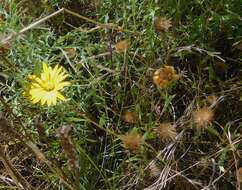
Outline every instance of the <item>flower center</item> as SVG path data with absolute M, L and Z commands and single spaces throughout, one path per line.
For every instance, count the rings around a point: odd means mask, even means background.
M 47 81 L 49 82 L 45 82 L 43 85 L 43 88 L 47 91 L 52 91 L 55 87 L 55 85 L 51 82 Z

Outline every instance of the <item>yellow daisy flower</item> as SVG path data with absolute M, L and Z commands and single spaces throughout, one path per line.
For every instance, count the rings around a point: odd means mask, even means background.
M 29 75 L 28 78 L 30 81 L 30 83 L 26 85 L 26 89 L 27 88 L 23 94 L 25 96 L 29 99 L 30 99 L 32 103 L 36 104 L 37 103 L 41 103 L 41 105 L 45 105 L 46 104 L 47 106 L 56 105 L 58 99 L 62 100 L 66 100 L 64 96 L 59 92 L 61 90 L 66 86 L 70 85 L 70 82 L 66 81 L 64 81 L 68 76 L 63 67 L 57 65 L 53 68 L 49 67 L 46 63 L 43 63 L 42 68 L 43 66 L 43 70 L 39 77 L 35 75 Z

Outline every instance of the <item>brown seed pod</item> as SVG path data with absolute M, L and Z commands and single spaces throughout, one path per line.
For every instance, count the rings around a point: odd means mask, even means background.
M 154 27 L 157 33 L 158 32 L 168 32 L 170 27 L 172 26 L 171 23 L 170 19 L 168 19 L 165 17 L 156 17 L 154 21 Z
M 123 122 L 124 121 L 128 123 L 137 123 L 138 121 L 138 117 L 135 112 L 127 111 L 122 115 Z
M 126 40 L 121 40 L 123 41 L 118 41 L 120 42 L 116 43 L 115 48 L 118 53 L 122 53 L 127 51 L 129 47 L 129 42 Z
M 74 58 L 76 56 L 76 52 L 77 53 L 75 48 L 66 48 L 65 51 L 68 57 L 70 58 Z
M 209 95 L 208 97 L 207 95 L 207 101 L 210 105 L 215 104 L 217 100 L 217 96 L 213 95 Z
M 7 41 L 5 42 L 1 42 L 0 40 L 0 55 L 3 55 L 8 53 L 11 47 L 11 42 Z
M 128 133 L 126 134 L 122 136 L 121 135 L 122 144 L 123 142 L 123 147 L 130 152 L 135 153 L 137 153 L 140 149 L 143 142 L 143 137 L 141 135 L 132 133 Z
M 153 75 L 153 81 L 155 84 L 161 88 L 166 88 L 170 83 L 179 79 L 179 76 L 173 66 L 167 66 L 167 65 L 155 71 Z
M 213 110 L 210 109 L 206 107 L 202 107 L 204 108 L 199 109 L 195 111 L 194 110 L 193 116 L 193 120 L 198 128 L 207 128 L 208 125 L 212 122 L 214 118 L 214 114 Z
M 163 142 L 168 142 L 174 140 L 177 134 L 176 130 L 175 129 L 172 125 L 171 123 L 161 123 L 155 130 L 156 136 Z
M 161 172 L 161 170 L 157 165 L 157 164 L 153 162 L 149 164 L 151 165 L 148 166 L 149 177 L 151 178 L 155 178 L 159 176 Z

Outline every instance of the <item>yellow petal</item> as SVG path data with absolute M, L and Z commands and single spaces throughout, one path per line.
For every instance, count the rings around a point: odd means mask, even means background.
M 58 83 L 65 80 L 69 75 L 64 73 L 60 73 L 62 74 L 58 75 L 57 79 L 56 77 L 56 82 Z
M 44 105 L 46 102 L 46 100 L 43 96 L 41 99 L 41 105 Z
M 57 101 L 57 98 L 54 98 L 53 101 L 53 105 L 56 105 Z
M 47 67 L 49 66 L 45 63 L 43 63 L 43 71 L 44 75 L 43 75 L 45 79 L 45 80 L 49 80 L 50 77 L 51 67 Z
M 38 83 L 31 83 L 31 88 L 40 88 L 40 84 Z
M 57 84 L 56 83 L 56 88 L 54 89 L 59 90 L 66 86 L 70 85 L 70 82 L 61 82 Z
M 49 69 L 46 63 L 44 63 L 42 64 L 43 70 L 44 73 L 48 73 L 49 71 Z
M 58 70 L 58 66 L 57 64 L 54 68 L 52 73 L 54 78 L 59 75 L 58 74 L 57 72 Z
M 67 100 L 65 98 L 61 93 L 57 92 L 57 96 L 59 99 L 65 101 L 63 100 Z
M 30 80 L 36 80 L 34 79 L 38 76 L 34 75 L 28 75 L 27 79 L 28 78 Z
M 35 78 L 36 83 L 40 84 L 38 85 L 43 85 L 43 80 L 42 80 L 38 77 Z
M 32 100 L 32 104 L 33 102 L 34 104 L 39 102 L 40 100 L 40 98 L 35 98 Z
M 47 101 L 47 105 L 50 106 L 51 106 L 51 99 L 48 99 Z

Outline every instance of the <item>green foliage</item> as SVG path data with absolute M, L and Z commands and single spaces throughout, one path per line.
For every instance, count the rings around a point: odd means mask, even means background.
M 170 178 L 169 183 L 164 182 L 170 177 L 164 173 L 185 177 L 185 182 L 199 189 L 205 188 L 234 189 L 239 187 L 235 170 L 242 166 L 238 161 L 241 156 L 241 115 L 242 111 L 241 90 L 242 79 L 241 74 L 241 49 L 234 45 L 241 40 L 242 32 L 241 15 L 242 5 L 240 0 L 196 0 L 192 1 L 170 0 L 160 0 L 141 1 L 135 0 L 71 1 L 54 0 L 46 1 L 20 1 L 0 0 L 0 101 L 1 120 L 5 118 L 11 127 L 6 132 L 1 122 L 0 135 L 0 148 L 5 147 L 6 154 L 18 173 L 16 181 L 22 184 L 21 177 L 26 178 L 31 186 L 46 189 L 124 189 L 142 189 L 157 183 L 167 189 L 177 189 L 181 182 L 175 177 Z M 70 74 L 71 86 L 65 89 L 64 93 L 68 100 L 51 107 L 33 105 L 22 95 L 28 74 L 40 73 L 42 62 L 46 62 L 52 66 L 60 63 Z M 161 89 L 154 85 L 152 79 L 154 71 L 165 65 L 172 65 L 180 75 L 180 79 L 166 89 Z M 87 18 L 82 19 L 66 12 L 55 16 L 20 34 L 12 37 L 9 48 L 1 43 L 10 35 L 17 34 L 22 29 L 63 7 L 71 10 Z M 193 112 L 202 107 L 208 107 L 216 113 L 212 124 L 201 129 L 193 122 Z M 135 153 L 127 152 L 122 145 L 122 136 L 128 132 L 141 135 L 144 141 L 139 152 Z M 155 131 L 159 124 L 165 122 L 171 122 L 178 135 L 174 142 L 160 142 Z M 155 17 L 165 17 L 171 21 L 171 27 L 168 32 L 156 32 L 154 25 Z M 69 166 L 69 160 L 63 143 L 74 149 L 73 155 L 77 155 L 79 168 L 75 170 Z M 119 53 L 115 52 L 115 43 L 125 39 L 130 43 L 127 52 Z M 134 112 L 138 117 L 138 122 L 124 122 L 123 113 L 128 110 Z M 67 138 L 62 139 L 57 134 L 57 129 L 63 126 L 73 126 Z M 0 179 L 0 189 L 10 189 L 17 185 L 15 181 L 10 184 Z M 158 166 L 159 176 L 152 176 L 150 166 L 153 162 Z M 214 95 L 218 98 L 212 106 L 205 98 L 209 95 Z M 3 177 L 10 171 L 0 164 L 0 173 Z M 27 146 L 30 140 L 36 147 Z M 37 157 L 41 154 L 45 155 L 45 159 Z M 205 156 L 207 162 L 201 161 Z M 10 178 L 15 180 L 12 175 L 8 174 Z M 161 173 L 164 178 L 158 178 Z M 13 129 L 18 135 L 9 130 Z M 0 155 L 1 162 L 4 156 Z

